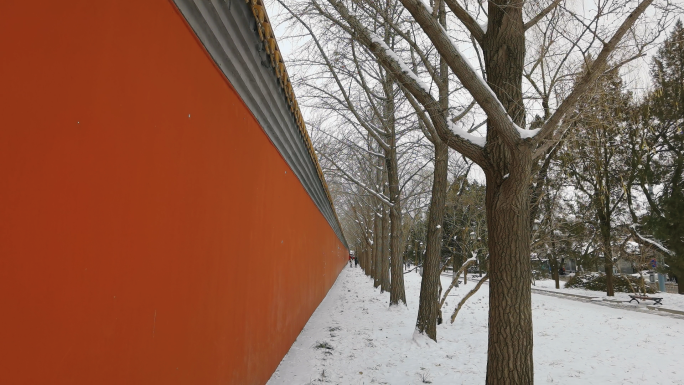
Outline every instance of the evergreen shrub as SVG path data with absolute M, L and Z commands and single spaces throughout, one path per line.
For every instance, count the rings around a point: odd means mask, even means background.
M 603 273 L 592 273 L 594 274 L 576 275 L 570 278 L 566 283 L 564 287 L 567 288 L 572 288 L 606 292 L 606 275 Z M 639 278 L 627 275 L 613 275 L 613 286 L 615 292 L 633 293 L 625 278 L 629 279 L 634 289 L 640 294 L 641 288 L 641 278 Z M 647 293 L 651 294 L 655 293 L 652 287 L 647 284 L 645 286 Z

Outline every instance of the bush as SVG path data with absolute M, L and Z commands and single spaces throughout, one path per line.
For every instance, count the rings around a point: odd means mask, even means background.
M 602 273 L 591 273 L 593 274 L 580 275 L 576 275 L 570 278 L 566 283 L 564 287 L 606 292 L 606 275 Z M 633 293 L 633 291 L 628 284 L 626 280 L 627 279 L 631 282 L 633 289 L 640 293 L 641 288 L 641 278 L 624 275 L 613 275 L 613 286 L 615 292 Z M 647 283 L 645 286 L 647 293 L 656 293 Z

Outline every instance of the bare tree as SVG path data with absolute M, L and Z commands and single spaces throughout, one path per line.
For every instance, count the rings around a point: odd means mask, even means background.
M 447 31 L 434 16 L 435 11 L 420 0 L 400 0 L 412 18 L 407 22 L 419 25 L 423 36 L 445 61 L 453 74 L 479 107 L 478 111 L 486 116 L 486 137 L 475 135 L 453 124 L 445 115 L 439 100 L 396 52 L 376 34 L 376 25 L 387 24 L 387 19 L 371 20 L 372 1 L 358 0 L 306 0 L 304 9 L 323 17 L 368 50 L 388 73 L 419 103 L 431 120 L 431 124 L 442 141 L 481 167 L 487 180 L 487 219 L 489 235 L 489 252 L 490 302 L 487 383 L 533 383 L 530 271 L 531 182 L 536 163 L 556 144 L 568 127 L 564 121 L 579 100 L 608 68 L 610 58 L 616 67 L 640 55 L 642 45 L 648 42 L 635 27 L 637 20 L 655 0 L 643 0 L 630 7 L 634 3 L 624 0 L 599 0 L 586 17 L 561 6 L 561 0 L 547 1 L 542 7 L 522 0 L 490 0 L 482 14 L 486 19 L 486 26 L 481 26 L 468 9 L 480 9 L 478 3 L 471 7 L 461 5 L 457 0 L 443 0 L 462 27 L 475 43 L 486 80 L 469 64 Z M 554 103 L 538 128 L 530 129 L 526 123 L 528 116 L 523 89 L 524 68 L 535 64 L 526 62 L 527 32 L 542 29 L 549 24 L 566 43 L 563 49 L 570 52 L 568 63 L 578 56 L 595 56 L 580 80 L 568 92 L 559 84 L 553 90 Z M 552 15 L 562 11 L 573 24 L 561 23 Z M 624 53 L 617 62 L 613 55 L 619 47 Z M 619 45 L 628 34 L 631 45 Z M 404 40 L 406 46 L 421 39 Z M 563 33 L 574 29 L 581 32 L 576 34 Z M 661 0 L 657 5 L 668 6 L 667 1 Z M 530 77 L 540 76 L 528 71 Z

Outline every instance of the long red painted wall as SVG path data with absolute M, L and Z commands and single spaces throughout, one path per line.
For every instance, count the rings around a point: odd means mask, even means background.
M 124 1 L 119 0 L 9 1 L 0 4 L 0 225 L 0 384 L 264 384 L 344 266 L 348 252 L 240 99 L 215 66 L 171 2 L 164 0 Z

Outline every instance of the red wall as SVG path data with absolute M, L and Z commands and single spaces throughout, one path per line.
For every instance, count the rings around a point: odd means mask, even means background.
M 115 0 L 4 0 L 0 6 L 0 277 L 0 384 L 168 384 L 265 383 L 346 262 L 346 250 L 266 135 L 211 60 L 172 3 L 166 0 L 125 1 Z

